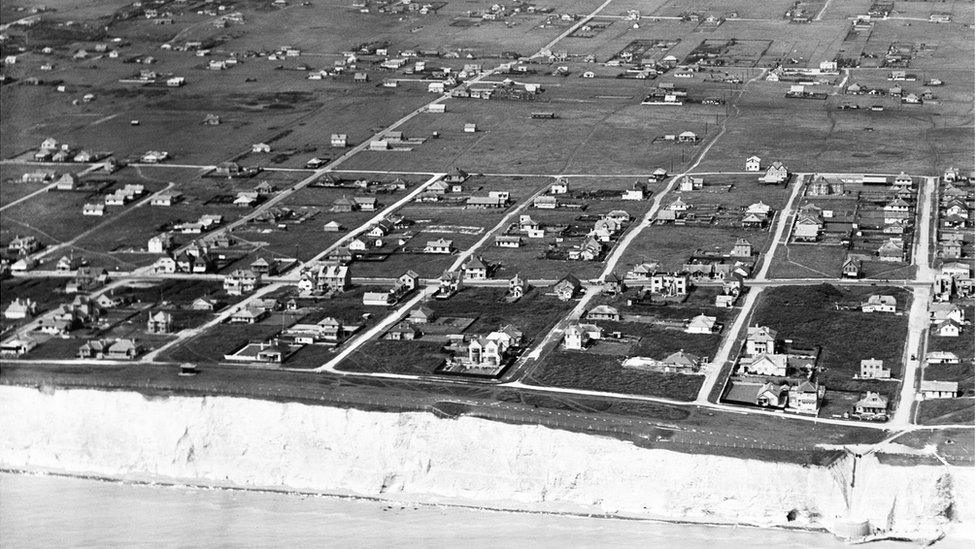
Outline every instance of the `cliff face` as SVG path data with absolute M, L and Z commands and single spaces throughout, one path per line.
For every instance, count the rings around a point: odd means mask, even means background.
M 518 426 L 472 418 L 445 420 L 426 413 L 393 414 L 222 397 L 206 398 L 147 398 L 136 393 L 64 390 L 47 393 L 28 388 L 0 386 L 0 467 L 50 469 L 114 477 L 151 475 L 169 480 L 355 494 L 405 499 L 422 499 L 525 509 L 568 510 L 665 518 L 739 522 L 764 525 L 829 526 L 836 517 L 852 517 L 901 530 L 930 531 L 953 521 L 971 521 L 973 477 L 971 469 L 927 466 L 905 467 L 882 466 L 874 457 L 859 460 L 855 471 L 852 457 L 825 468 L 641 449 L 627 442 L 533 426 Z

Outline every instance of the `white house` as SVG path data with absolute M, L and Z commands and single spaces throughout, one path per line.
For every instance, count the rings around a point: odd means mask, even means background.
M 745 166 L 745 170 L 749 172 L 759 172 L 761 168 L 761 161 L 760 157 L 753 155 L 746 160 Z

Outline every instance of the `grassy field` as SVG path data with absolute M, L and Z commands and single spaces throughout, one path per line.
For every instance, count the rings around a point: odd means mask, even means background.
M 558 351 L 537 367 L 525 381 L 531 384 L 583 389 L 670 398 L 689 401 L 695 399 L 704 378 L 703 376 L 646 372 L 622 368 L 619 361 L 606 356 L 589 354 L 582 352 Z

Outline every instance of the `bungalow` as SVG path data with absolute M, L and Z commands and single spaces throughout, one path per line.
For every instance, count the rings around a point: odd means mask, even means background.
M 131 339 L 118 339 L 108 347 L 106 355 L 107 358 L 113 360 L 129 360 L 135 358 L 138 353 L 138 347 L 135 341 Z
M 4 317 L 8 319 L 25 319 L 25 318 L 36 315 L 37 302 L 28 298 L 15 298 L 5 310 L 4 313 Z
M 553 196 L 545 195 L 541 195 L 534 198 L 533 203 L 533 207 L 540 209 L 556 209 L 558 204 L 557 199 Z
M 418 324 L 427 324 L 433 322 L 437 316 L 434 310 L 427 306 L 422 305 L 408 312 L 407 322 Z
M 486 209 L 497 208 L 501 208 L 505 206 L 508 200 L 500 196 L 495 196 L 481 197 L 473 196 L 468 198 L 465 204 L 468 208 Z
M 678 143 L 694 143 L 698 141 L 699 137 L 693 132 L 689 131 L 685 131 L 678 134 L 677 139 Z
M 562 177 L 558 177 L 550 186 L 550 194 L 564 194 L 568 193 L 568 180 Z
M 234 311 L 227 321 L 234 324 L 254 324 L 261 320 L 265 317 L 269 315 L 269 310 L 261 308 L 244 307 Z
M 716 332 L 716 323 L 717 319 L 718 318 L 701 314 L 694 317 L 689 321 L 684 330 L 685 333 L 698 334 L 710 334 Z
M 178 201 L 182 197 L 181 193 L 174 191 L 163 191 L 153 196 L 150 200 L 150 205 L 153 206 L 167 207 Z
M 859 379 L 890 379 L 892 370 L 884 368 L 883 361 L 879 359 L 870 358 L 860 360 Z
M 357 201 L 344 196 L 335 200 L 332 204 L 332 212 L 347 213 L 355 211 L 358 207 Z
M 861 310 L 865 313 L 873 313 L 877 312 L 886 313 L 895 313 L 896 311 L 897 302 L 895 297 L 890 295 L 884 295 L 874 294 L 869 296 L 868 300 L 861 303 Z
M 882 419 L 887 417 L 888 405 L 888 397 L 875 392 L 868 391 L 864 395 L 854 406 L 854 416 L 864 419 Z
M 401 321 L 395 325 L 384 335 L 384 339 L 398 341 L 407 341 L 414 340 L 421 337 L 421 332 L 415 325 L 405 321 Z
M 920 384 L 920 392 L 925 400 L 937 399 L 954 398 L 958 397 L 958 382 L 950 381 L 923 380 Z
M 350 251 L 355 252 L 365 252 L 368 247 L 367 243 L 363 239 L 355 238 L 349 242 L 347 246 Z
M 376 211 L 377 205 L 377 199 L 374 197 L 353 197 L 359 210 L 366 212 Z
M 363 295 L 363 305 L 368 306 L 388 306 L 392 305 L 397 301 L 392 291 L 386 291 L 384 292 L 365 292 Z
M 901 238 L 897 238 L 893 237 L 884 242 L 878 249 L 878 256 L 880 261 L 893 262 L 900 262 L 904 260 L 904 244 Z
M 334 134 L 336 133 L 332 134 L 331 133 L 330 142 L 331 147 L 336 148 L 343 148 L 347 146 L 347 134 Z
M 19 357 L 31 351 L 38 343 L 32 338 L 22 336 L 9 339 L 0 344 L 0 357 Z
M 767 376 L 785 376 L 787 372 L 788 358 L 786 354 L 773 354 L 764 352 L 752 357 L 743 358 L 740 362 L 740 366 L 743 372 L 754 375 Z
M 87 216 L 102 216 L 105 214 L 105 210 L 106 204 L 100 203 L 85 203 L 82 210 L 82 215 Z
M 450 254 L 454 252 L 453 241 L 448 239 L 439 239 L 427 242 L 423 252 L 430 254 Z
M 938 323 L 948 320 L 952 320 L 958 323 L 965 323 L 965 313 L 959 305 L 948 303 L 933 303 L 929 305 L 929 315 L 932 323 Z
M 219 303 L 215 299 L 204 296 L 193 301 L 190 306 L 191 310 L 202 311 L 213 311 L 219 308 Z
M 926 354 L 925 360 L 927 365 L 944 364 L 960 364 L 960 358 L 955 353 L 946 351 L 934 351 Z
M 514 248 L 518 248 L 522 245 L 522 240 L 521 236 L 513 235 L 499 235 L 495 237 L 495 245 L 499 247 Z
M 619 311 L 615 308 L 608 305 L 598 305 L 586 313 L 586 319 L 591 321 L 598 320 L 610 321 L 615 322 L 619 322 L 621 318 Z

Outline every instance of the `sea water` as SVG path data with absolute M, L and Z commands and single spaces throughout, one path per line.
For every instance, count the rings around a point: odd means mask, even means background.
M 728 547 L 774 546 L 778 549 L 815 549 L 847 546 L 830 535 L 803 531 L 772 530 L 741 527 L 719 527 L 634 520 L 494 511 L 448 506 L 400 504 L 371 500 L 252 491 L 135 484 L 48 475 L 0 473 L 0 546 L 7 548 L 32 547 L 215 547 L 462 547 L 466 549 L 506 547 L 639 547 L 705 549 Z M 871 549 L 906 549 L 913 544 L 883 542 L 870 544 Z M 939 543 L 949 548 L 957 544 Z

